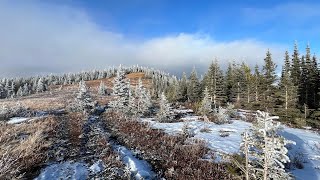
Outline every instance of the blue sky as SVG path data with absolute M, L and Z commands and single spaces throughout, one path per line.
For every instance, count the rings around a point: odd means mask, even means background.
M 268 1 L 246 0 L 239 1 L 235 0 L 218 1 L 212 0 L 202 0 L 200 1 L 192 0 L 128 0 L 100 1 L 73 0 L 71 1 L 56 1 L 55 3 L 59 5 L 63 4 L 83 9 L 91 16 L 96 23 L 107 29 L 125 34 L 130 37 L 146 38 L 155 37 L 171 34 L 186 33 L 193 33 L 198 32 L 208 34 L 217 40 L 228 41 L 236 39 L 243 39 L 252 38 L 266 42 L 290 44 L 295 40 L 304 43 L 309 40 L 311 44 L 318 46 L 320 30 L 320 25 L 316 20 L 320 17 L 320 13 L 319 9 L 320 5 L 319 1 L 270 0 Z
M 255 0 L 234 1 L 228 0 L 224 1 L 204 0 L 200 1 L 190 0 L 96 0 L 36 0 L 30 1 L 14 0 L 0 1 L 0 42 L 0 58 L 3 63 L 0 69 L 0 76 L 25 75 L 44 73 L 55 73 L 105 67 L 110 65 L 127 64 L 140 64 L 168 70 L 174 73 L 189 71 L 194 65 L 202 72 L 206 69 L 209 63 L 215 58 L 219 59 L 222 67 L 226 66 L 228 61 L 246 62 L 251 66 L 262 65 L 266 50 L 270 49 L 277 64 L 281 67 L 285 50 L 292 51 L 293 44 L 296 39 L 302 52 L 309 41 L 313 53 L 319 54 L 320 48 L 320 24 L 316 22 L 320 19 L 320 2 L 314 1 L 282 1 L 278 0 L 260 1 Z

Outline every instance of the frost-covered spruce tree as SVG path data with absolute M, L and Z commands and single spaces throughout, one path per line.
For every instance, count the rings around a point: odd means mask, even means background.
M 137 100 L 136 96 L 132 89 L 130 87 L 129 92 L 129 101 L 128 106 L 126 110 L 126 113 L 130 115 L 136 116 L 138 115 Z
M 7 98 L 11 98 L 15 96 L 15 90 L 14 92 L 15 87 L 15 83 L 12 81 L 10 84 L 9 80 L 7 80 L 5 86 L 6 96 Z
M 105 84 L 101 81 L 98 89 L 98 94 L 103 95 L 107 94 L 106 93 L 106 88 Z
M 141 78 L 139 78 L 138 84 L 137 84 L 135 92 L 136 100 L 137 113 L 140 115 L 142 115 L 146 113 L 149 109 L 151 105 L 151 98 L 146 89 L 143 85 Z
M 163 91 L 160 97 L 160 101 L 159 106 L 160 106 L 159 110 L 157 114 L 157 117 L 159 121 L 166 121 L 170 120 L 170 106 L 164 93 Z
M 37 81 L 36 92 L 44 92 L 46 89 L 43 79 L 44 78 L 39 78 L 38 83 Z
M 84 81 L 80 81 L 79 84 L 79 89 L 76 99 L 75 97 L 75 102 L 72 108 L 72 110 L 77 111 L 81 111 L 86 114 L 91 113 L 93 110 L 95 106 L 95 101 L 94 103 L 91 97 L 85 82 Z
M 227 109 L 225 109 L 220 106 L 219 107 L 218 109 L 215 108 L 214 110 L 215 122 L 219 124 L 224 124 L 229 122 L 230 117 L 227 111 Z
M 30 94 L 30 92 L 29 88 L 28 83 L 25 83 L 23 87 L 23 91 L 22 89 L 23 93 L 24 97 L 25 96 Z
M 24 87 L 20 86 L 17 92 L 17 96 L 20 97 L 24 96 L 23 92 L 23 88 Z
M 129 97 L 130 81 L 125 77 L 125 73 L 120 64 L 120 66 L 118 69 L 117 74 L 113 81 L 113 95 L 116 96 L 114 100 L 109 103 L 109 106 L 113 108 L 116 108 L 116 110 L 124 111 L 127 109 L 129 102 Z
M 149 90 L 146 90 L 146 94 L 145 99 L 146 97 L 145 102 L 147 107 L 150 108 L 152 107 L 152 99 L 151 94 Z
M 263 180 L 272 179 L 291 179 L 290 175 L 285 170 L 284 163 L 291 162 L 287 155 L 288 149 L 284 146 L 290 143 L 295 143 L 287 140 L 278 134 L 280 123 L 273 121 L 279 118 L 275 116 L 270 117 L 268 113 L 258 111 L 257 121 L 254 125 L 244 142 L 251 147 L 247 148 L 249 156 L 249 164 L 252 169 L 249 169 L 250 175 L 255 179 L 265 179 Z
M 204 91 L 204 95 L 203 99 L 201 103 L 201 106 L 199 110 L 202 115 L 204 116 L 207 115 L 205 116 L 210 115 L 208 114 L 212 112 L 211 103 L 211 98 L 208 91 L 207 86 Z
M 16 93 L 15 92 L 16 85 L 14 81 L 12 81 L 11 84 L 10 88 L 11 96 L 10 95 L 11 98 L 15 97 Z
M 2 84 L 0 84 L 0 98 L 5 98 L 5 90 Z

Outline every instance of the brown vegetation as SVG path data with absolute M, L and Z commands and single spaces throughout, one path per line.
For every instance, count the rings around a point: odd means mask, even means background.
M 105 116 L 105 120 L 112 130 L 113 134 L 117 139 L 119 141 L 129 147 L 140 150 L 142 152 L 141 156 L 152 164 L 159 175 L 163 176 L 167 179 L 231 179 L 232 177 L 227 174 L 225 167 L 221 164 L 216 164 L 206 160 L 201 160 L 209 151 L 205 146 L 203 142 L 187 143 L 184 141 L 186 140 L 184 136 L 171 136 L 166 134 L 162 131 L 149 128 L 147 124 L 142 124 L 136 121 L 131 120 L 127 120 L 114 113 L 110 113 Z
M 12 125 L 4 123 L 3 122 L 0 126 L 0 179 L 10 179 L 20 177 L 27 177 L 31 174 L 40 166 L 46 161 L 47 157 L 45 153 L 44 153 L 49 146 L 51 142 L 47 139 L 48 135 L 54 130 L 57 124 L 56 119 L 52 117 L 48 117 L 44 118 L 30 122 L 17 125 Z

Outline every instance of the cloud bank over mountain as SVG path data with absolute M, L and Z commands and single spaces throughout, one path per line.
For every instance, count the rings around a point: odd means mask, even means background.
M 239 62 L 244 61 L 251 66 L 257 65 L 262 65 L 265 54 L 268 48 L 269 48 L 277 65 L 282 63 L 283 55 L 285 49 L 283 45 L 266 43 L 249 38 L 229 41 L 217 41 L 210 35 L 196 32 L 190 33 L 167 34 L 159 37 L 143 38 L 132 38 L 120 33 L 111 31 L 95 22 L 85 10 L 64 6 L 41 3 L 37 1 L 29 1 L 29 3 L 12 3 L 8 1 L 2 1 L 0 4 L 0 22 L 1 26 L 0 31 L 0 77 L 9 76 L 17 76 L 80 71 L 96 68 L 99 69 L 112 65 L 124 64 L 129 65 L 138 64 L 168 70 L 179 75 L 183 71 L 190 71 L 194 64 L 202 73 L 207 67 L 216 57 L 224 68 L 228 62 L 234 61 Z

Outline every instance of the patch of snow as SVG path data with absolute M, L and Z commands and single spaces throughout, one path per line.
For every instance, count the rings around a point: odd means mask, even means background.
M 235 153 L 239 153 L 239 148 L 241 141 L 241 134 L 247 129 L 251 126 L 251 123 L 246 122 L 237 120 L 233 120 L 231 124 L 225 124 L 219 125 L 214 123 L 194 120 L 198 118 L 190 117 L 188 118 L 191 121 L 185 122 L 167 123 L 163 123 L 152 121 L 149 119 L 141 119 L 142 122 L 149 122 L 151 127 L 155 129 L 161 129 L 168 134 L 174 135 L 183 132 L 183 126 L 187 123 L 189 129 L 192 133 L 196 135 L 192 138 L 204 140 L 207 143 L 209 148 L 217 151 L 229 154 Z M 221 131 L 226 131 L 230 132 L 230 135 L 226 137 L 221 137 L 220 134 Z M 200 131 L 205 128 L 209 130 L 209 132 L 202 132 Z
M 12 117 L 14 118 L 10 118 L 9 121 L 6 122 L 9 124 L 20 124 L 25 122 L 29 122 L 42 118 L 40 117 Z
M 191 109 L 173 109 L 173 112 L 176 113 L 186 114 L 189 113 L 193 113 L 193 110 Z
M 236 132 L 237 130 L 236 129 L 222 128 L 218 131 L 223 132 Z
M 117 145 L 114 146 L 114 147 L 121 157 L 122 160 L 130 170 L 131 172 L 137 180 L 144 179 L 146 180 L 153 179 L 156 177 L 155 173 L 152 171 L 151 167 L 146 161 L 142 160 L 136 158 L 132 152 L 123 146 Z
M 86 164 L 77 162 L 65 162 L 63 163 L 59 163 L 50 165 L 43 170 L 37 178 L 35 178 L 35 180 L 62 179 L 82 180 L 86 180 L 88 177 L 89 172 L 87 167 Z
M 297 154 L 301 154 L 303 157 L 303 164 L 304 168 L 302 169 L 297 169 L 291 170 L 292 174 L 297 178 L 295 179 L 320 179 L 320 169 L 316 168 L 320 166 L 320 160 L 319 156 L 320 152 L 320 135 L 314 132 L 308 130 L 300 129 L 290 128 L 286 126 L 283 126 L 283 129 L 281 133 L 285 138 L 296 142 L 296 145 L 291 145 L 289 149 L 289 155 L 293 157 L 297 155 Z
M 157 129 L 161 129 L 165 132 L 169 134 L 174 135 L 182 132 L 183 127 L 186 122 L 189 128 L 195 136 L 191 138 L 201 139 L 207 142 L 209 148 L 216 152 L 217 155 L 222 154 L 228 154 L 239 153 L 239 149 L 242 138 L 241 139 L 241 134 L 252 126 L 252 124 L 241 120 L 232 120 L 232 124 L 223 124 L 219 125 L 211 122 L 205 122 L 197 120 L 199 118 L 195 116 L 186 117 L 187 121 L 183 122 L 163 123 L 158 122 L 153 120 L 149 118 L 141 119 L 142 122 L 148 122 L 152 128 Z M 296 145 L 290 145 L 289 149 L 289 154 L 292 157 L 298 153 L 302 154 L 305 158 L 304 169 L 298 169 L 290 170 L 294 176 L 298 179 L 306 179 L 311 180 L 316 179 L 320 179 L 320 157 L 319 159 L 320 151 L 320 135 L 310 130 L 290 128 L 286 126 L 282 126 L 283 128 L 281 133 L 286 139 L 291 140 L 296 142 Z M 230 135 L 226 137 L 221 137 L 219 131 L 226 131 L 230 132 Z M 199 131 L 204 128 L 209 129 L 209 131 L 203 132 Z
M 94 163 L 94 164 L 89 167 L 91 168 L 89 168 L 92 173 L 95 174 L 99 173 L 100 172 L 104 169 L 105 169 L 105 167 L 102 161 L 100 160 Z
M 201 116 L 187 116 L 180 119 L 183 121 L 195 121 L 199 120 L 199 117 Z
M 12 117 L 14 118 L 10 118 L 10 120 L 6 122 L 9 124 L 18 124 L 26 121 L 30 119 L 31 118 L 19 117 Z

